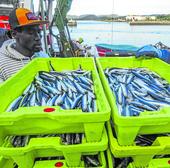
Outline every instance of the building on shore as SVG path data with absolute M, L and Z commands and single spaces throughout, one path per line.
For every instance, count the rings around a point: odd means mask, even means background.
M 127 16 L 126 17 L 126 21 L 132 21 L 130 22 L 137 21 L 144 21 L 149 20 L 153 21 L 156 20 L 156 16 L 147 16 L 133 15 L 129 15 Z

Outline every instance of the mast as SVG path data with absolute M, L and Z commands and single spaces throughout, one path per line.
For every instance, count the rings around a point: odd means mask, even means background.
M 73 0 L 57 0 L 57 2 L 54 16 L 54 20 L 55 24 L 57 27 L 59 31 L 59 40 L 62 46 L 60 46 L 62 56 L 65 57 L 70 57 L 74 56 L 74 50 L 73 52 L 72 47 L 69 33 L 67 25 L 67 20 L 66 16 L 71 7 L 72 1 Z
M 44 38 L 43 36 L 44 40 L 44 44 L 46 52 L 49 53 L 48 45 L 47 40 L 47 34 L 46 29 L 46 25 L 43 25 L 43 34 Z M 44 0 L 40 0 L 41 12 L 42 21 L 43 20 L 45 20 L 45 16 L 44 7 Z

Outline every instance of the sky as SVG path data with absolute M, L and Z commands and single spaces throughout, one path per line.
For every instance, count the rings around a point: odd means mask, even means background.
M 105 14 L 109 14 L 128 15 L 138 15 L 157 14 L 170 14 L 170 0 L 73 0 L 72 4 L 71 9 L 68 14 L 73 15 L 92 14 L 98 15 Z

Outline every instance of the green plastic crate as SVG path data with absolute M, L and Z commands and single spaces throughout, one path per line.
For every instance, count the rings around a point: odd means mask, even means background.
M 107 128 L 109 140 L 110 148 L 111 151 L 115 158 L 122 158 L 131 157 L 133 160 L 136 166 L 140 167 L 144 166 L 148 166 L 148 165 L 154 156 L 159 155 L 169 155 L 170 153 L 170 137 L 164 137 L 166 136 L 160 137 L 158 137 L 151 146 L 134 146 L 136 145 L 130 146 L 121 146 L 119 145 L 117 140 L 113 135 L 112 129 L 110 124 L 111 123 L 107 122 Z
M 69 166 L 67 166 L 67 164 L 65 160 L 48 160 L 46 161 L 36 161 L 33 167 L 34 168 L 56 168 L 58 164 L 59 165 L 63 165 L 60 167 L 65 168 L 69 168 Z M 106 161 L 104 154 L 104 152 L 100 152 L 99 155 L 99 159 L 101 166 L 97 168 L 107 168 Z M 70 167 L 73 168 L 81 168 L 85 167 L 84 161 L 81 161 L 81 163 L 79 167 Z
M 84 137 L 82 141 L 82 144 L 68 145 L 62 145 L 60 137 L 31 138 L 27 146 L 23 147 L 11 147 L 10 143 L 8 141 L 4 141 L 4 143 L 0 148 L 0 155 L 7 159 L 10 159 L 14 161 L 19 167 L 20 168 L 32 168 L 34 161 L 35 158 L 45 157 L 49 157 L 64 156 L 68 166 L 79 166 L 81 162 L 81 156 L 83 155 L 96 154 L 101 151 L 105 151 L 107 149 L 108 145 L 108 139 L 106 131 L 106 129 L 104 129 L 104 131 L 102 135 L 102 138 L 100 142 L 87 142 L 86 138 Z
M 160 159 L 152 159 L 148 166 L 144 168 L 170 168 L 170 158 L 162 158 Z M 134 163 L 130 163 L 128 166 L 128 168 L 137 168 L 135 164 Z
M 136 68 L 143 67 L 155 72 L 165 79 L 170 83 L 170 77 L 169 73 L 170 69 L 170 65 L 160 60 L 155 58 L 151 59 L 137 59 L 134 57 L 114 57 L 110 58 L 97 58 L 97 65 L 99 70 L 99 74 L 105 91 L 111 107 L 111 117 L 114 123 L 114 126 L 118 140 L 119 144 L 122 145 L 132 145 L 135 139 L 138 134 L 151 134 L 166 133 L 170 132 L 170 107 L 167 107 L 163 108 L 159 111 L 155 111 L 149 112 L 147 111 L 140 113 L 140 116 L 132 116 L 128 117 L 124 116 L 120 116 L 116 103 L 115 97 L 110 89 L 108 81 L 104 74 L 104 69 L 113 67 L 120 68 Z
M 20 71 L 15 75 L 6 81 L 0 87 L 0 101 L 1 99 L 0 108 L 0 136 L 11 135 L 41 134 L 58 133 L 85 133 L 88 141 L 90 142 L 95 141 L 100 141 L 105 121 L 109 120 L 110 116 L 110 107 L 103 90 L 97 70 L 93 58 L 51 58 L 47 59 L 43 58 L 37 58 L 27 65 Z M 18 109 L 14 112 L 5 112 L 6 109 L 12 101 L 22 94 L 25 88 L 32 82 L 34 77 L 38 71 L 49 71 L 49 60 L 56 71 L 69 70 L 75 70 L 79 68 L 79 64 L 84 70 L 88 70 L 92 71 L 92 76 L 94 84 L 94 88 L 97 99 L 98 112 L 86 113 L 82 112 L 82 110 L 74 109 L 76 110 L 63 110 L 58 106 L 53 106 L 55 109 L 55 111 L 50 113 L 45 113 L 43 109 L 47 107 L 23 107 Z

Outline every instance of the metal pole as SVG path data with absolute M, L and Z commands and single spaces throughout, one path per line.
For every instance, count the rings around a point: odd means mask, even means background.
M 50 24 L 51 24 L 53 17 L 52 13 L 53 9 L 53 0 L 48 0 L 48 4 L 49 2 L 48 7 L 48 16 L 49 18 L 48 17 Z
M 43 34 L 45 49 L 48 54 L 49 52 L 47 41 L 47 37 L 46 34 L 47 36 L 46 29 L 46 25 L 43 25 Z M 45 19 L 44 7 L 43 0 L 40 0 L 41 12 L 41 13 L 42 20 L 46 20 Z

